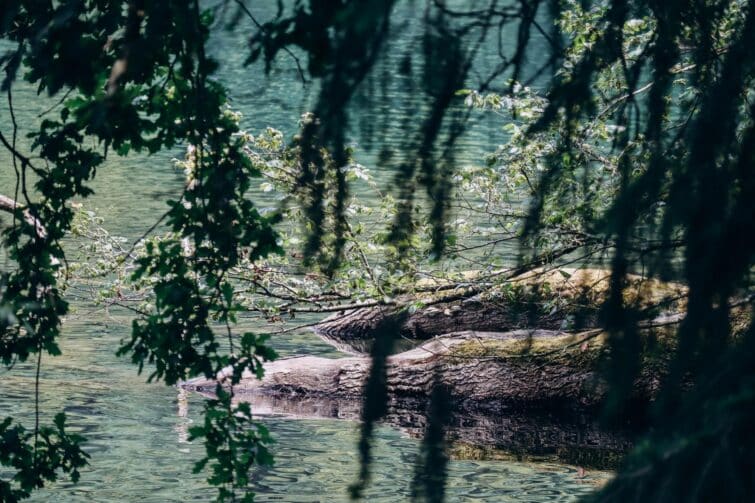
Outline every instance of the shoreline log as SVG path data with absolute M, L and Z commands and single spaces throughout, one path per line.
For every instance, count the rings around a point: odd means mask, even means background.
M 542 330 L 519 330 L 505 333 L 465 331 L 437 337 L 415 348 L 387 357 L 386 380 L 389 398 L 394 402 L 411 401 L 426 402 L 434 385 L 439 384 L 449 388 L 453 410 L 497 412 L 507 410 L 554 410 L 588 412 L 597 409 L 603 401 L 607 390 L 600 371 L 604 347 L 604 335 L 597 330 L 573 334 Z M 247 371 L 234 389 L 236 395 L 255 394 L 294 398 L 362 398 L 364 385 L 371 367 L 371 358 L 367 356 L 354 356 L 333 359 L 313 356 L 301 356 L 267 362 L 262 380 Z M 639 403 L 651 399 L 659 385 L 662 364 L 647 367 L 635 384 L 634 397 Z M 184 389 L 212 393 L 217 383 L 228 386 L 228 370 L 223 370 L 216 379 L 196 378 L 180 384 Z
M 535 327 L 542 330 L 584 329 L 596 327 L 598 320 L 598 312 L 608 287 L 611 272 L 597 269 L 556 269 L 552 270 L 535 270 L 511 280 L 507 287 L 465 297 L 463 293 L 454 293 L 448 302 L 443 301 L 444 297 L 421 295 L 413 301 L 425 301 L 428 305 L 407 314 L 398 334 L 408 340 L 421 341 L 445 334 L 470 330 L 478 331 L 503 332 Z M 378 306 L 336 312 L 313 327 L 315 334 L 341 351 L 358 354 L 368 353 L 378 325 L 388 318 L 397 318 L 401 312 L 402 306 Z M 626 295 L 627 301 L 637 303 L 645 309 L 670 297 L 673 301 L 662 307 L 661 311 L 678 311 L 682 307 L 678 301 L 686 290 L 678 284 L 661 282 L 630 275 Z

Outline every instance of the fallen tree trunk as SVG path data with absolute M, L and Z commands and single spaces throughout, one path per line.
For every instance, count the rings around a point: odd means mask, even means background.
M 561 328 L 564 317 L 561 313 L 550 315 L 537 312 L 532 305 L 525 306 L 520 303 L 508 303 L 502 300 L 492 299 L 483 299 L 478 296 L 460 301 L 441 303 L 425 308 L 420 309 L 408 315 L 406 322 L 401 326 L 400 337 L 413 340 L 426 340 L 439 335 L 468 330 L 487 331 L 508 331 L 534 326 L 546 330 L 555 330 Z M 324 340 L 343 352 L 368 353 L 378 324 L 387 317 L 397 316 L 401 308 L 380 306 L 353 310 L 331 316 L 314 327 L 314 332 Z
M 406 298 L 404 305 L 412 303 L 427 304 L 407 315 L 400 329 L 400 337 L 413 340 L 426 340 L 439 335 L 468 330 L 501 332 L 534 327 L 546 330 L 562 330 L 568 328 L 591 328 L 596 326 L 599 307 L 604 299 L 610 277 L 610 271 L 591 269 L 561 269 L 547 271 L 535 270 L 515 278 L 511 282 L 480 294 L 474 289 L 469 290 L 475 294 L 467 297 L 464 291 L 434 297 L 425 295 L 418 299 Z M 316 334 L 343 352 L 368 353 L 378 325 L 387 318 L 399 316 L 402 306 L 377 306 L 344 311 L 331 315 L 313 328 Z M 684 288 L 679 285 L 630 276 L 626 296 L 628 302 L 636 302 L 644 309 L 667 298 L 677 299 L 683 296 Z M 664 306 L 668 311 L 673 306 L 677 311 L 680 306 L 677 302 Z
M 506 333 L 493 333 L 466 331 L 435 338 L 411 350 L 388 357 L 386 369 L 388 408 L 381 422 L 399 428 L 412 436 L 421 437 L 427 426 L 426 410 L 433 388 L 440 385 L 448 389 L 452 414 L 445 433 L 453 456 L 470 459 L 544 459 L 603 469 L 615 468 L 617 462 L 630 446 L 629 435 L 600 428 L 591 417 L 606 395 L 607 389 L 598 369 L 605 346 L 605 335 L 597 330 L 573 334 L 541 330 L 520 330 Z M 262 380 L 247 371 L 234 389 L 234 400 L 253 403 L 255 414 L 273 414 L 299 418 L 324 417 L 359 420 L 364 399 L 364 389 L 372 363 L 371 357 L 356 356 L 334 359 L 302 355 L 266 363 Z M 643 372 L 635 383 L 632 396 L 638 414 L 656 393 L 666 360 L 662 357 L 654 361 L 646 358 Z M 212 395 L 219 383 L 227 388 L 231 369 L 225 369 L 215 379 L 197 378 L 181 384 L 182 388 Z
M 391 356 L 387 359 L 386 382 L 390 400 L 394 402 L 416 401 L 424 404 L 434 386 L 443 385 L 449 390 L 453 409 L 470 411 L 531 410 L 561 410 L 584 411 L 595 409 L 605 397 L 606 387 L 600 376 L 599 363 L 604 346 L 603 336 L 598 331 L 570 334 L 541 330 L 531 331 L 522 330 L 505 333 L 461 332 L 438 337 L 414 349 Z M 238 394 L 259 394 L 289 397 L 362 398 L 364 385 L 371 366 L 371 358 L 358 356 L 334 359 L 311 356 L 302 356 L 265 363 L 264 376 L 260 381 L 248 371 L 233 391 Z M 650 365 L 636 383 L 633 397 L 640 401 L 648 401 L 658 387 L 659 367 Z M 201 378 L 193 379 L 183 384 L 183 388 L 200 391 L 214 391 L 217 382 L 227 385 L 228 374 L 224 370 L 216 380 Z

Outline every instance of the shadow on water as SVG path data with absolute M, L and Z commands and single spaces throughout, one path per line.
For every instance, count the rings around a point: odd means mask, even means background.
M 446 426 L 446 437 L 449 446 L 448 455 L 453 459 L 463 460 L 560 463 L 596 470 L 615 470 L 622 456 L 631 446 L 631 430 L 606 429 L 595 419 L 583 414 L 539 412 L 512 410 L 494 411 L 458 411 L 451 413 Z M 257 417 L 296 420 L 331 419 L 356 422 L 361 421 L 362 401 L 358 399 L 280 396 L 256 393 L 238 393 L 236 400 L 250 402 Z M 394 428 L 411 438 L 422 438 L 429 425 L 424 400 L 392 400 L 381 424 Z M 179 403 L 186 403 L 187 391 L 179 390 Z M 186 404 L 178 412 L 186 415 Z M 199 393 L 210 398 L 212 393 Z

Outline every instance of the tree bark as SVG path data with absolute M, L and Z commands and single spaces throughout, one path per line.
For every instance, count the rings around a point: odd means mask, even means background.
M 46 230 L 40 221 L 30 213 L 28 209 L 24 209 L 23 205 L 22 205 L 13 199 L 4 195 L 0 194 L 0 210 L 13 214 L 19 209 L 22 209 L 24 220 L 35 229 L 36 233 L 39 238 L 44 239 L 47 235 Z
M 557 330 L 566 316 L 577 312 L 543 307 L 543 299 L 567 298 L 588 309 L 587 324 L 595 322 L 595 307 L 605 290 L 595 286 L 608 281 L 607 271 L 535 272 L 521 281 L 536 281 L 535 294 L 528 288 L 522 296 L 456 298 L 453 302 L 433 302 L 409 316 L 401 326 L 401 336 L 415 338 L 433 338 L 412 349 L 387 357 L 385 377 L 389 410 L 383 421 L 420 436 L 426 425 L 426 409 L 436 385 L 448 390 L 448 406 L 453 412 L 449 436 L 466 456 L 489 456 L 488 446 L 502 447 L 505 456 L 555 456 L 557 460 L 590 466 L 609 467 L 629 445 L 628 439 L 580 421 L 564 420 L 570 417 L 593 417 L 608 393 L 600 370 L 608 349 L 601 328 L 571 334 Z M 261 405 L 263 411 L 304 417 L 315 416 L 359 418 L 373 361 L 369 356 L 358 355 L 335 359 L 310 356 L 297 356 L 266 363 L 262 380 L 245 371 L 240 383 L 234 386 L 235 399 Z M 643 326 L 642 334 L 653 333 L 654 351 L 643 355 L 642 370 L 630 393 L 631 411 L 641 418 L 646 406 L 654 399 L 672 352 L 673 339 L 664 335 L 664 327 L 678 322 L 678 315 L 656 318 Z M 349 349 L 367 342 L 385 327 L 385 317 L 398 316 L 399 311 L 391 306 L 358 309 L 330 318 L 317 327 L 319 335 Z M 676 291 L 676 284 L 656 293 L 657 282 L 639 285 L 626 300 L 649 304 Z M 196 378 L 181 384 L 184 389 L 213 394 L 218 383 L 228 388 L 230 372 L 227 368 L 214 379 Z M 510 329 L 524 326 L 538 326 L 538 330 Z M 506 327 L 505 331 L 484 331 L 488 328 Z M 476 330 L 453 330 L 470 326 Z
M 509 290 L 494 293 L 476 294 L 465 299 L 463 293 L 454 293 L 452 301 L 443 302 L 443 297 L 421 297 L 417 299 L 405 299 L 404 306 L 416 300 L 425 301 L 428 305 L 408 315 L 400 330 L 401 337 L 413 340 L 426 340 L 439 335 L 466 330 L 502 332 L 533 327 L 548 330 L 571 328 L 591 328 L 597 326 L 597 314 L 607 289 L 610 272 L 596 269 L 562 269 L 550 271 L 535 270 L 513 279 Z M 316 334 L 342 351 L 360 354 L 368 352 L 378 324 L 386 318 L 398 316 L 402 306 L 379 306 L 349 310 L 333 314 L 312 328 Z M 660 300 L 662 296 L 678 297 L 685 291 L 680 285 L 629 276 L 626 300 L 638 303 L 645 307 Z
M 440 335 L 467 330 L 486 331 L 508 331 L 530 327 L 548 330 L 560 329 L 564 320 L 564 313 L 555 313 L 551 315 L 539 313 L 529 305 L 512 302 L 484 300 L 478 297 L 465 300 L 439 304 L 417 310 L 408 316 L 400 331 L 400 337 L 413 340 L 426 340 Z M 401 309 L 392 306 L 355 309 L 333 315 L 327 318 L 313 328 L 314 332 L 324 340 L 343 352 L 368 353 L 378 324 L 387 317 L 397 316 Z
M 460 332 L 436 338 L 411 350 L 388 357 L 386 375 L 387 390 L 391 401 L 425 403 L 434 385 L 443 385 L 450 391 L 452 409 L 466 411 L 537 410 L 588 411 L 597 408 L 605 396 L 606 388 L 598 370 L 601 353 L 604 347 L 602 337 L 595 331 L 573 335 L 541 330 L 531 331 L 520 330 L 506 333 Z M 258 394 L 297 398 L 362 399 L 365 382 L 371 367 L 372 358 L 356 356 L 336 359 L 309 356 L 301 356 L 270 362 L 264 365 L 265 373 L 260 381 L 247 371 L 240 384 L 234 386 L 234 392 L 243 395 Z M 649 370 L 637 381 L 634 392 L 638 400 L 648 400 L 657 389 L 659 376 Z M 227 385 L 228 372 L 223 370 L 216 379 L 196 378 L 181 384 L 186 389 L 209 392 L 213 391 L 217 382 Z

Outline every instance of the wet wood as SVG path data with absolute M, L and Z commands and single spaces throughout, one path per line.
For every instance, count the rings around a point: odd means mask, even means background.
M 449 390 L 453 409 L 470 411 L 527 410 L 562 410 L 585 411 L 597 408 L 605 396 L 606 388 L 599 371 L 600 356 L 605 348 L 601 334 L 594 332 L 571 334 L 541 330 L 521 330 L 502 333 L 467 331 L 448 334 L 388 358 L 386 376 L 388 393 L 392 401 L 426 401 L 433 387 L 442 383 Z M 236 393 L 272 395 L 283 397 L 361 398 L 372 360 L 365 355 L 334 359 L 311 356 L 302 356 L 265 363 L 265 375 L 260 381 L 247 371 L 240 383 L 233 388 Z M 638 399 L 647 399 L 657 390 L 659 375 L 650 369 L 636 383 L 635 394 Z M 219 374 L 217 380 L 201 378 L 190 380 L 182 385 L 186 390 L 213 391 L 217 382 L 228 385 L 228 374 L 225 370 Z
M 453 295 L 454 301 L 437 302 L 444 297 L 421 296 L 417 299 L 406 299 L 404 304 L 425 300 L 429 305 L 410 313 L 401 327 L 400 336 L 412 340 L 425 340 L 448 333 L 469 330 L 502 332 L 527 328 L 557 330 L 572 327 L 592 328 L 596 326 L 600 304 L 604 300 L 610 276 L 608 271 L 593 269 L 561 269 L 548 271 L 535 270 L 513 279 L 507 290 L 476 294 L 464 299 L 463 292 Z M 398 316 L 402 306 L 377 306 L 350 310 L 333 314 L 314 327 L 315 334 L 342 351 L 367 354 L 379 323 L 387 318 Z M 627 291 L 627 300 L 639 302 L 645 306 L 666 296 L 673 298 L 683 296 L 684 288 L 679 285 L 630 276 Z M 679 309 L 678 302 L 665 307 L 669 310 Z

